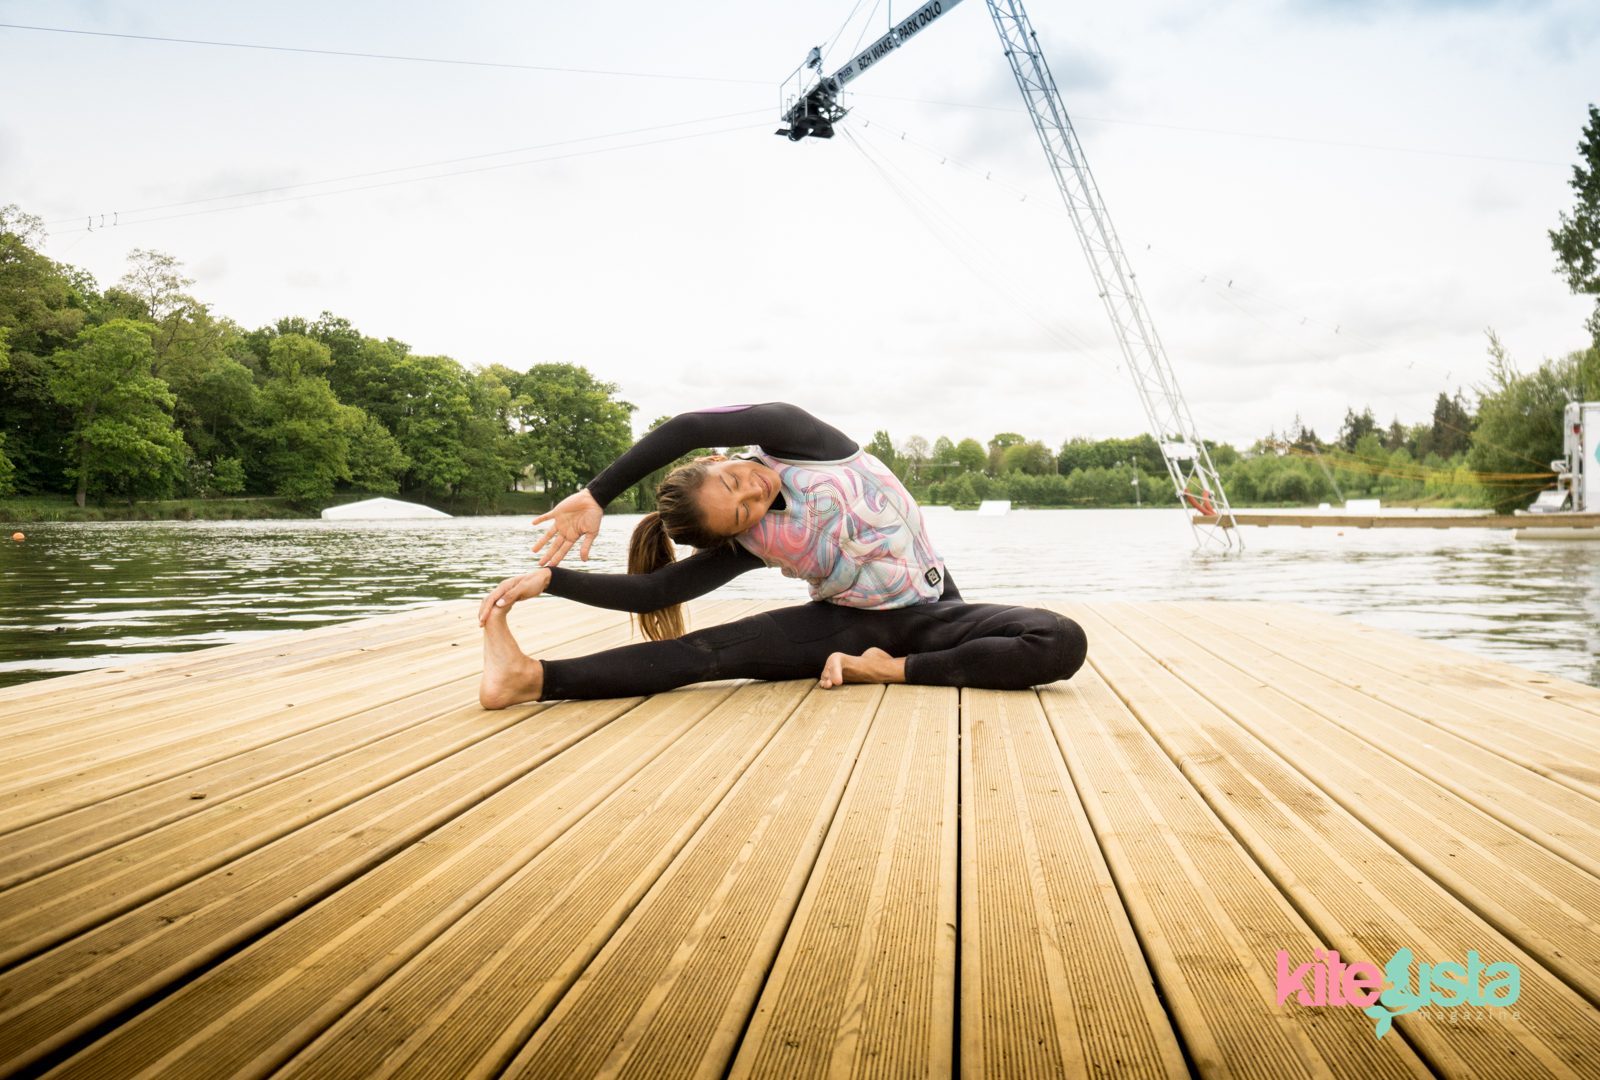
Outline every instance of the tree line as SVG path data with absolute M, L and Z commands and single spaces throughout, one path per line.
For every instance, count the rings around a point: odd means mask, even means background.
M 401 340 L 369 336 L 329 312 L 246 330 L 192 296 L 180 262 L 162 252 L 134 249 L 121 280 L 102 289 L 88 272 L 42 255 L 43 224 L 14 205 L 0 208 L 0 494 L 69 494 L 77 501 L 250 494 L 275 495 L 310 508 L 343 491 L 419 495 L 489 507 L 518 483 L 530 480 L 556 497 L 574 491 L 631 445 L 633 406 L 581 366 L 561 363 L 468 367 L 444 355 L 420 356 Z M 1521 371 L 1491 331 L 1489 377 L 1469 394 L 1440 392 L 1430 420 L 1384 427 L 1369 408 L 1349 408 L 1336 438 L 1324 441 L 1297 419 L 1245 449 L 1206 443 L 1233 504 L 1297 505 L 1354 496 L 1515 509 L 1554 482 L 1549 463 L 1561 454 L 1564 407 L 1572 400 L 1600 400 L 1600 110 L 1590 106 L 1571 183 L 1578 200 L 1549 234 L 1560 274 L 1574 292 L 1598 297 L 1587 324 L 1595 345 Z M 1150 434 L 1124 439 L 1068 438 L 1058 449 L 1011 431 L 987 440 L 909 437 L 898 443 L 881 430 L 865 445 L 927 502 L 963 506 L 998 498 L 1036 506 L 1176 505 L 1159 446 Z M 661 471 L 634 487 L 631 508 L 649 510 Z
M 1281 433 L 1273 430 L 1245 450 L 1207 439 L 1206 447 L 1234 506 L 1295 506 L 1373 497 L 1389 501 L 1511 510 L 1524 507 L 1555 480 L 1550 463 L 1562 455 L 1564 410 L 1569 401 L 1600 400 L 1600 343 L 1522 372 L 1493 332 L 1489 333 L 1489 378 L 1471 391 L 1439 392 L 1430 419 L 1404 425 L 1397 416 L 1385 428 L 1369 407 L 1349 408 L 1336 436 L 1325 440 L 1296 417 Z M 1074 435 L 1056 449 L 1008 431 L 987 440 L 909 437 L 898 443 L 882 430 L 866 446 L 927 503 L 969 507 L 987 499 L 1008 499 L 1027 506 L 1104 508 L 1179 505 L 1157 441 L 1150 435 L 1096 440 Z
M 557 496 L 575 490 L 631 444 L 633 406 L 581 366 L 559 363 L 471 368 L 443 355 L 419 355 L 401 340 L 364 335 L 348 321 L 325 312 L 315 320 L 291 317 L 248 331 L 192 296 L 180 262 L 161 252 L 134 249 L 122 279 L 102 289 L 87 272 L 43 256 L 41 222 L 11 205 L 0 210 L 0 493 L 73 495 L 81 507 L 89 498 L 138 500 L 247 494 L 281 496 L 305 508 L 324 503 L 337 491 L 417 495 L 491 505 L 519 481 L 531 480 Z

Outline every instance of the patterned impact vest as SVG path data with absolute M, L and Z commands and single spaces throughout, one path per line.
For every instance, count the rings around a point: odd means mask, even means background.
M 900 481 L 880 461 L 866 452 L 835 462 L 790 461 L 772 457 L 757 446 L 741 456 L 759 461 L 777 472 L 787 507 L 783 512 L 772 511 L 735 539 L 768 565 L 809 583 L 811 600 L 862 608 L 898 608 L 937 600 L 943 591 L 946 568 L 925 533 L 922 512 Z

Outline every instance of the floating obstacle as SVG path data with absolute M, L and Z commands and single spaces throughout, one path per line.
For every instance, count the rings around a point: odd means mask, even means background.
M 328 507 L 321 512 L 321 518 L 329 520 L 443 519 L 453 516 L 424 505 L 381 497 Z

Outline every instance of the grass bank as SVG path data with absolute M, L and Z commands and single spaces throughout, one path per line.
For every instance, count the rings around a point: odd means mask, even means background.
M 241 499 L 186 499 L 128 503 L 109 502 L 99 505 L 94 503 L 80 508 L 68 496 L 0 496 L 0 520 L 15 522 L 53 521 L 124 521 L 285 519 L 314 517 L 318 514 L 292 507 L 287 500 L 276 498 Z
M 156 521 L 310 519 L 319 517 L 322 506 L 309 509 L 276 497 L 261 497 L 163 500 L 128 503 L 110 501 L 78 507 L 69 496 L 0 496 L 0 521 L 15 522 L 57 521 Z M 547 508 L 550 500 L 545 494 L 529 492 L 507 492 L 496 501 L 436 499 L 414 494 L 396 496 L 406 501 L 419 503 L 458 516 L 539 514 Z M 365 494 L 352 493 L 335 496 L 325 506 L 338 505 L 373 497 Z

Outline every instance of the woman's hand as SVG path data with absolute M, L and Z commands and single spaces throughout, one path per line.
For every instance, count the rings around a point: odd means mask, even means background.
M 546 513 L 532 521 L 534 526 L 552 520 L 552 525 L 532 547 L 532 552 L 537 553 L 549 542 L 549 547 L 540 559 L 540 567 L 549 567 L 558 565 L 574 544 L 581 539 L 580 558 L 587 562 L 591 545 L 600 528 L 603 518 L 603 510 L 587 489 L 583 489 L 563 500 Z
M 495 608 L 509 609 L 516 601 L 540 596 L 551 581 L 551 572 L 545 568 L 506 579 L 485 597 L 480 607 L 479 616 L 480 627 L 485 624 Z

